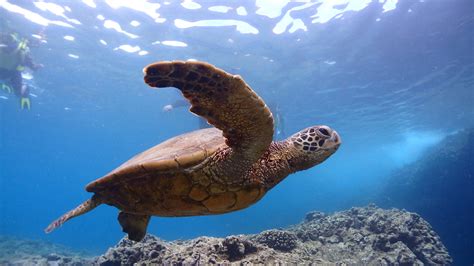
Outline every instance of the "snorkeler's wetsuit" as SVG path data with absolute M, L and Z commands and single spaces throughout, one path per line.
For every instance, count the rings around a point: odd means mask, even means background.
M 38 65 L 34 63 L 32 59 L 29 54 L 29 49 L 27 45 L 26 41 L 17 41 L 15 36 L 10 37 L 15 40 L 5 47 L 0 47 L 0 79 L 8 82 L 12 88 L 16 95 L 22 98 L 28 99 L 29 95 L 29 91 L 28 86 L 24 85 L 23 82 L 21 72 L 27 67 L 33 70 L 37 70 Z

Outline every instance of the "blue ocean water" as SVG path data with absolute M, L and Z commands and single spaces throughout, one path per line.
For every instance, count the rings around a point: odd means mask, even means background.
M 182 98 L 176 89 L 152 90 L 143 81 L 142 67 L 159 60 L 197 60 L 209 62 L 229 72 L 242 76 L 282 120 L 276 138 L 283 139 L 306 127 L 317 124 L 326 124 L 336 129 L 343 139 L 343 145 L 330 159 L 315 168 L 291 175 L 256 204 L 245 210 L 223 215 L 182 218 L 153 218 L 148 231 L 166 240 L 183 239 L 204 235 L 219 236 L 257 232 L 300 222 L 305 213 L 312 210 L 329 212 L 370 204 L 392 171 L 415 161 L 429 147 L 441 145 L 444 137 L 474 125 L 474 99 L 473 2 L 469 0 L 415 0 L 199 1 L 122 1 L 116 0 L 44 1 L 0 0 L 1 32 L 15 32 L 29 40 L 33 60 L 45 66 L 36 72 L 24 73 L 24 80 L 31 88 L 32 110 L 21 110 L 18 97 L 0 90 L 0 234 L 42 239 L 99 254 L 114 244 L 124 235 L 116 219 L 118 210 L 104 205 L 90 213 L 72 220 L 48 236 L 42 231 L 52 220 L 90 197 L 84 188 L 87 183 L 104 175 L 132 156 L 173 136 L 197 129 L 200 123 L 185 107 L 166 112 L 162 108 Z

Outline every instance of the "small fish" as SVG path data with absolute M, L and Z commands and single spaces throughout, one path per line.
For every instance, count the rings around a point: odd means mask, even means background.
M 5 96 L 0 96 L 0 99 L 4 99 L 7 100 L 9 98 Z

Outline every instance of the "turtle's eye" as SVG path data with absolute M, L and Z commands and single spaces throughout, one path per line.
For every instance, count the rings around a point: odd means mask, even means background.
M 321 128 L 318 129 L 319 132 L 328 137 L 330 137 L 330 135 L 327 129 L 321 127 Z

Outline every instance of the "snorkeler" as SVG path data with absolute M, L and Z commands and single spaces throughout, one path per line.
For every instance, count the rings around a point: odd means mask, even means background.
M 268 106 L 270 110 L 271 110 L 274 117 L 275 129 L 275 133 L 274 131 L 275 138 L 284 138 L 285 136 L 284 123 L 283 118 L 279 109 L 279 106 L 274 104 L 270 102 Z M 188 107 L 190 106 L 189 102 L 183 99 L 181 99 L 176 101 L 172 104 L 165 105 L 162 110 L 165 112 L 169 112 L 176 108 Z M 208 124 L 205 120 L 200 117 L 198 117 L 199 121 L 199 129 L 209 128 L 213 126 Z
M 29 89 L 27 85 L 23 83 L 22 72 L 27 67 L 34 71 L 42 67 L 42 65 L 34 63 L 30 55 L 30 50 L 28 46 L 28 40 L 20 37 L 15 33 L 10 33 L 0 32 L 0 80 L 6 81 L 6 83 L 0 81 L 0 88 L 10 93 L 15 93 L 16 96 L 20 98 L 21 109 L 31 109 L 31 102 L 29 96 Z

